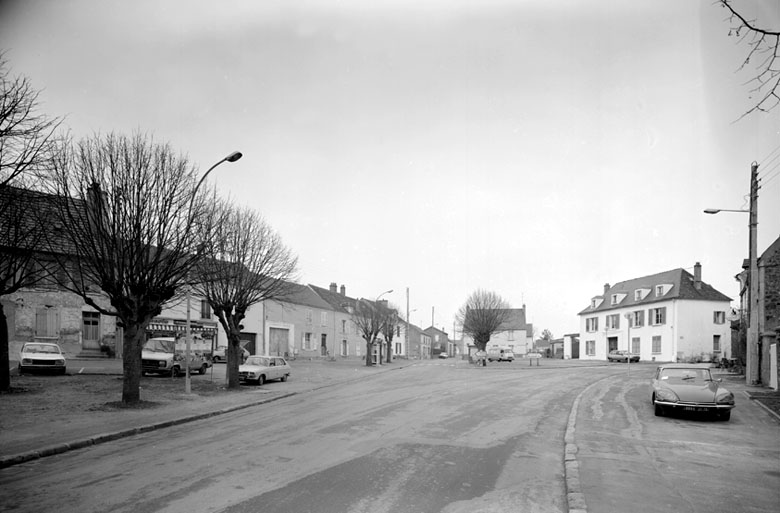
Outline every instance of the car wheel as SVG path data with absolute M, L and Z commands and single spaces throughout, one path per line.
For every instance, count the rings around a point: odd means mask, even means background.
M 171 371 L 171 376 L 175 378 L 179 377 L 180 375 L 180 368 L 178 367 L 173 367 Z
M 282 376 L 281 379 L 282 382 L 286 382 L 288 378 L 289 375 L 286 374 Z
M 265 377 L 264 375 L 260 375 L 257 380 L 257 384 L 258 386 L 262 386 L 265 382 Z
M 204 375 L 205 374 L 207 369 L 207 365 L 205 363 L 200 367 L 199 372 L 200 375 Z
M 663 416 L 664 414 L 663 408 L 661 405 L 655 404 L 654 407 L 655 416 Z
M 719 416 L 720 420 L 727 421 L 729 421 L 731 416 L 731 410 L 725 410 L 727 411 L 720 412 Z

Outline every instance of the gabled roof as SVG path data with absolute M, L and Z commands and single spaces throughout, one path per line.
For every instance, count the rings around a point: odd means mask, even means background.
M 729 297 L 716 290 L 710 285 L 702 281 L 699 289 L 694 286 L 694 276 L 682 268 L 673 270 L 617 283 L 609 288 L 603 295 L 596 296 L 604 299 L 601 304 L 593 308 L 589 306 L 581 311 L 579 315 L 625 308 L 637 305 L 649 304 L 676 299 L 681 300 L 732 301 Z M 655 289 L 657 285 L 671 285 L 669 291 L 662 296 L 656 298 Z M 651 291 L 642 299 L 636 300 L 634 294 L 637 289 L 647 289 Z M 612 305 L 609 298 L 615 294 L 625 294 L 624 298 L 617 305 Z
M 353 306 L 357 300 L 341 294 L 337 292 L 332 292 L 331 290 L 309 284 L 309 286 L 323 301 L 327 302 L 330 308 L 335 311 L 345 313 L 349 313 L 346 306 Z
M 499 331 L 519 330 L 528 329 L 526 322 L 525 311 L 524 307 L 517 309 L 508 309 L 508 318 L 503 322 L 499 328 Z
M 332 310 L 331 306 L 312 290 L 309 286 L 288 282 L 285 288 L 285 292 L 280 296 L 274 299 L 278 301 L 326 310 Z
M 423 330 L 426 334 L 438 334 L 443 335 L 448 338 L 448 334 L 444 331 L 432 326 L 429 327 Z

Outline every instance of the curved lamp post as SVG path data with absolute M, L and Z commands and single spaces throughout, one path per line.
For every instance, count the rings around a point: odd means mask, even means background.
M 746 383 L 750 385 L 760 383 L 760 369 L 758 365 L 758 335 L 759 331 L 758 304 L 758 276 L 757 253 L 757 216 L 758 182 L 757 174 L 758 164 L 754 161 L 751 166 L 750 195 L 749 209 L 720 209 L 708 208 L 703 211 L 708 214 L 716 214 L 720 212 L 749 213 L 749 260 L 750 264 L 749 275 L 749 295 L 748 306 L 749 324 L 746 354 Z
M 186 294 L 186 328 L 185 335 L 186 339 L 185 362 L 185 393 L 190 395 L 191 391 L 190 360 L 191 354 L 191 286 L 188 279 Z M 242 153 L 238 151 L 234 151 L 210 167 L 203 175 L 198 182 L 192 193 L 190 205 L 190 213 L 191 215 L 192 206 L 198 190 L 211 171 L 224 162 L 234 162 L 238 160 L 242 157 Z

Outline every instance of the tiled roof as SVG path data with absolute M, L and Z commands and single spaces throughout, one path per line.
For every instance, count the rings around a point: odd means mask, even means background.
M 308 286 L 294 283 L 287 283 L 285 289 L 285 293 L 276 299 L 279 301 L 326 310 L 331 310 L 331 306 L 325 301 Z
M 499 329 L 499 331 L 518 330 L 527 329 L 525 314 L 525 310 L 521 308 L 519 309 L 508 309 L 509 314 L 507 319 L 502 324 Z
M 332 292 L 331 290 L 309 284 L 309 287 L 323 300 L 328 303 L 331 309 L 339 312 L 348 313 L 345 305 L 352 305 L 357 301 L 354 299 L 336 292 Z
M 603 295 L 595 296 L 604 298 L 601 304 L 594 308 L 589 306 L 581 311 L 578 315 L 624 308 L 636 305 L 641 305 L 676 299 L 688 300 L 725 301 L 731 302 L 731 298 L 721 293 L 708 284 L 702 281 L 699 290 L 694 285 L 694 276 L 684 269 L 680 268 L 673 270 L 617 283 L 609 288 Z M 656 298 L 655 291 L 656 285 L 671 285 L 669 291 L 662 296 Z M 636 301 L 634 291 L 639 289 L 646 289 L 650 292 L 642 299 Z M 612 305 L 610 299 L 613 294 L 625 294 L 624 298 L 617 305 Z

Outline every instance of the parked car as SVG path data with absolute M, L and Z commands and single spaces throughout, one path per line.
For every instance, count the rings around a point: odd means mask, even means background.
M 66 370 L 66 360 L 58 344 L 54 343 L 50 343 L 28 342 L 23 345 L 20 351 L 18 369 L 19 374 L 26 372 L 49 372 L 61 374 L 65 374 Z
M 651 400 L 654 406 L 656 416 L 662 416 L 665 412 L 676 411 L 714 413 L 722 420 L 730 420 L 731 411 L 735 406 L 734 394 L 720 385 L 721 379 L 713 379 L 708 364 L 666 364 L 658 367 L 652 381 L 652 393 Z
M 443 352 L 438 355 L 438 358 L 442 359 L 446 359 L 450 356 L 445 352 Z
M 226 362 L 227 359 L 226 354 L 227 346 L 223 346 L 218 348 L 213 352 L 212 357 L 212 361 L 215 363 L 222 362 Z M 248 357 L 250 356 L 250 352 L 245 348 L 241 347 L 242 355 L 242 362 L 245 362 Z
M 284 358 L 280 357 L 264 356 L 253 355 L 248 357 L 245 363 L 239 366 L 239 382 L 254 382 L 260 385 L 270 380 L 276 380 L 287 381 L 291 373 L 291 368 Z
M 608 362 L 625 362 L 630 360 L 630 362 L 639 362 L 640 358 L 638 354 L 629 353 L 629 351 L 625 350 L 611 350 L 607 356 Z
M 492 349 L 488 351 L 488 361 L 499 361 L 497 362 L 505 361 L 512 362 L 515 357 L 513 351 L 506 349 Z
M 157 337 L 147 340 L 142 349 L 142 374 L 163 374 L 175 377 L 186 374 L 186 352 L 176 349 L 176 340 L 172 337 Z M 189 360 L 189 373 L 197 372 L 204 375 L 208 367 L 208 363 L 202 355 L 191 352 Z

